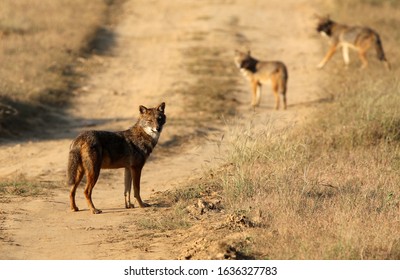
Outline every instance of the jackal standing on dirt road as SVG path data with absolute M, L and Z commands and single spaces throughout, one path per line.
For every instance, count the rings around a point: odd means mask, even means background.
M 134 207 L 130 200 L 131 187 L 133 180 L 134 195 L 140 207 L 149 206 L 142 201 L 140 194 L 140 181 L 142 169 L 146 161 L 156 145 L 163 127 L 166 122 L 165 107 L 164 101 L 157 107 L 149 109 L 143 106 L 139 106 L 140 117 L 134 126 L 127 130 L 118 132 L 100 131 L 87 131 L 83 132 L 72 142 L 69 157 L 67 173 L 68 185 L 71 187 L 70 192 L 70 206 L 72 211 L 79 211 L 75 201 L 75 196 L 76 190 L 83 176 L 86 175 L 87 182 L 84 192 L 88 205 L 94 215 L 102 212 L 94 206 L 92 199 L 92 192 L 100 173 L 100 169 L 110 169 L 125 168 L 125 208 L 132 208 Z
M 316 16 L 318 20 L 317 31 L 321 34 L 330 38 L 331 45 L 327 53 L 317 67 L 322 69 L 331 58 L 339 47 L 341 47 L 345 66 L 347 67 L 350 62 L 349 53 L 349 49 L 353 49 L 357 51 L 362 64 L 361 69 L 368 67 L 368 61 L 366 55 L 367 51 L 373 46 L 376 51 L 378 59 L 384 63 L 385 66 L 389 71 L 391 67 L 385 56 L 381 40 L 379 34 L 375 31 L 368 27 L 353 26 L 349 26 L 332 21 L 328 16 Z
M 288 73 L 285 64 L 279 61 L 259 61 L 250 55 L 250 51 L 246 52 L 235 50 L 234 59 L 236 65 L 244 76 L 250 81 L 252 93 L 252 101 L 251 105 L 254 107 L 259 106 L 261 97 L 262 84 L 269 83 L 270 81 L 275 98 L 275 110 L 279 109 L 280 98 L 279 95 L 281 94 L 283 98 L 283 108 L 286 109 L 287 105 L 286 95 L 287 89 Z

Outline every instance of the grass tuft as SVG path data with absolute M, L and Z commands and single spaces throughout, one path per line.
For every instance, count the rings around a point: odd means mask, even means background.
M 4 181 L 0 182 L 0 193 L 3 196 L 7 196 L 30 197 L 35 197 L 44 195 L 48 196 L 52 189 L 53 189 L 57 186 L 53 183 L 41 182 L 36 182 L 28 180 L 23 177 L 21 177 L 13 181 Z

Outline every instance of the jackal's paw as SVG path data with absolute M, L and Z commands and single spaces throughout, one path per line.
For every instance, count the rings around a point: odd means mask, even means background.
M 130 203 L 128 204 L 125 205 L 125 206 L 127 209 L 134 208 L 134 204 Z
M 322 69 L 324 66 L 325 65 L 321 63 L 317 65 L 317 69 Z
M 75 206 L 76 207 L 71 207 L 71 211 L 74 212 L 78 212 L 79 210 L 79 208 Z
M 94 214 L 98 214 L 102 213 L 102 210 L 98 209 L 94 208 L 96 209 L 92 209 L 92 213 Z

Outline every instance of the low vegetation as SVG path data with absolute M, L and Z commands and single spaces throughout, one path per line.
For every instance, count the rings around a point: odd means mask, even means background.
M 338 21 L 360 23 L 362 16 L 368 15 L 368 25 L 379 28 L 388 59 L 393 63 L 393 70 L 388 73 L 371 52 L 369 70 L 360 71 L 355 58 L 349 70 L 337 71 L 343 67 L 341 58 L 333 59 L 326 71 L 329 76 L 320 97 L 333 100 L 328 103 L 318 104 L 319 108 L 302 127 L 261 132 L 237 126 L 233 130 L 228 141 L 230 148 L 226 158 L 227 164 L 222 170 L 213 170 L 202 179 L 191 183 L 188 189 L 188 205 L 199 199 L 192 190 L 197 189 L 199 195 L 205 189 L 217 190 L 222 200 L 222 207 L 226 215 L 239 215 L 248 221 L 242 229 L 241 240 L 246 243 L 244 254 L 259 259 L 400 259 L 400 209 L 400 113 L 398 106 L 400 99 L 398 56 L 395 46 L 400 42 L 400 33 L 395 27 L 400 24 L 400 12 L 392 9 L 395 1 L 355 1 L 336 1 L 334 9 Z M 224 234 L 227 239 L 232 232 Z M 187 197 L 181 193 L 178 197 Z M 221 236 L 215 233 L 216 239 Z
M 18 177 L 11 181 L 4 181 L 0 182 L 0 193 L 2 198 L 0 201 L 9 199 L 11 197 L 34 197 L 51 194 L 51 190 L 57 188 L 56 183 L 52 182 L 33 182 L 28 180 L 22 176 L 18 176 Z

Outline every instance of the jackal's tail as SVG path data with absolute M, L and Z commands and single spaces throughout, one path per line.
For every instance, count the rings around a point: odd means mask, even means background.
M 383 48 L 381 40 L 379 35 L 377 34 L 375 34 L 375 48 L 377 55 L 378 59 L 383 62 L 388 70 L 390 70 L 391 67 L 389 63 L 386 58 Z
M 78 173 L 82 165 L 82 159 L 80 153 L 78 149 L 71 149 L 69 153 L 69 157 L 67 171 L 67 181 L 69 185 L 71 185 L 75 184 L 78 177 Z

